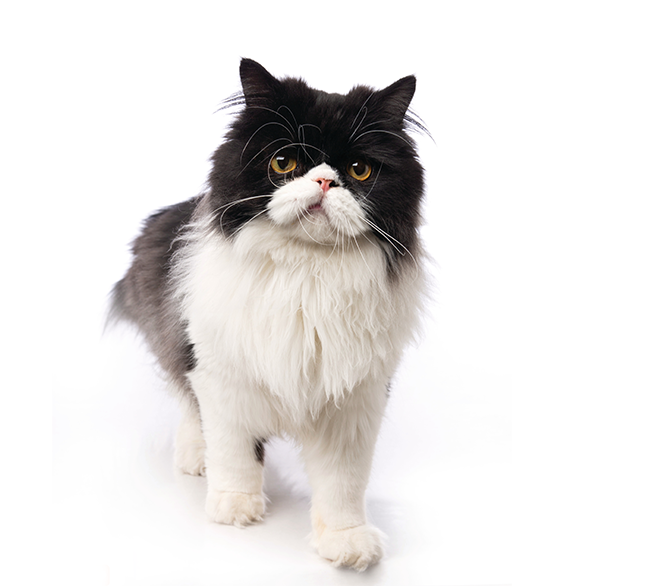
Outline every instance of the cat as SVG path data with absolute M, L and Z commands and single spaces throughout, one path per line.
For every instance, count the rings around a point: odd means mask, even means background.
M 277 79 L 253 59 L 240 60 L 241 91 L 224 102 L 239 109 L 220 147 L 214 152 L 207 186 L 201 195 L 151 214 L 132 246 L 132 264 L 112 292 L 111 317 L 136 323 L 166 374 L 170 386 L 181 399 L 182 416 L 176 438 L 175 463 L 184 473 L 207 476 L 206 515 L 215 522 L 242 526 L 260 521 L 267 505 L 262 486 L 265 441 L 283 433 L 298 441 L 312 489 L 312 540 L 320 555 L 337 565 L 363 570 L 383 557 L 383 534 L 367 522 L 364 502 L 374 448 L 389 393 L 390 382 L 403 350 L 416 333 L 425 294 L 424 253 L 418 232 L 425 177 L 408 129 L 422 124 L 407 111 L 416 88 L 415 76 L 404 77 L 381 91 L 359 85 L 344 95 L 315 90 L 298 78 Z

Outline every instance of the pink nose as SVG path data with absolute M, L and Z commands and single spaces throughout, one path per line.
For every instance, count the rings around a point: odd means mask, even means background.
M 324 193 L 327 193 L 334 182 L 332 179 L 326 179 L 321 178 L 313 180 L 318 183 Z

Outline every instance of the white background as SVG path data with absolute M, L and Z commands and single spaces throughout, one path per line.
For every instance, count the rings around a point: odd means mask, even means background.
M 0 569 L 14 584 L 127 585 L 330 584 L 487 585 L 515 583 L 540 584 L 645 584 L 644 411 L 646 330 L 645 223 L 646 109 L 644 19 L 637 2 L 250 2 L 61 1 L 8 3 L 0 12 L 3 350 L 1 426 L 3 454 L 2 526 L 12 540 Z M 100 336 L 106 294 L 128 265 L 128 244 L 148 212 L 198 193 L 228 118 L 217 106 L 238 88 L 237 67 L 241 56 L 255 58 L 276 75 L 300 75 L 322 90 L 345 92 L 358 82 L 380 87 L 412 72 L 419 77 L 414 106 L 436 140 L 417 137 L 427 173 L 425 242 L 434 258 L 435 295 L 424 342 L 409 352 L 397 378 L 378 448 L 367 502 L 372 521 L 390 536 L 386 560 L 363 575 L 332 569 L 308 547 L 308 488 L 294 448 L 283 440 L 271 443 L 266 460 L 267 491 L 272 503 L 265 523 L 242 531 L 207 523 L 202 512 L 205 480 L 179 476 L 172 470 L 172 439 L 178 416 L 145 349 L 128 330 Z M 514 480 L 511 476 L 511 397 L 515 409 Z

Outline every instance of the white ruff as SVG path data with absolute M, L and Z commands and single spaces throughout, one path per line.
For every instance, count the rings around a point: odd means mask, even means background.
M 377 242 L 370 236 L 359 236 L 335 247 L 322 246 L 287 235 L 267 219 L 258 219 L 241 230 L 233 242 L 198 228 L 179 266 L 179 292 L 183 300 L 183 310 L 200 368 L 226 381 L 226 385 L 257 389 L 259 403 L 266 403 L 261 397 L 274 397 L 275 407 L 294 424 L 311 420 L 330 400 L 338 404 L 346 394 L 363 382 L 388 384 L 404 346 L 410 340 L 420 304 L 421 282 L 414 268 L 395 285 L 388 281 L 384 256 Z

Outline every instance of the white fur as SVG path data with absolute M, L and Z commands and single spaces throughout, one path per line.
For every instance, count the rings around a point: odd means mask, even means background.
M 207 512 L 214 521 L 242 525 L 260 520 L 265 507 L 262 491 L 262 464 L 255 459 L 254 440 L 288 432 L 300 441 L 313 492 L 312 510 L 313 540 L 323 558 L 361 570 L 382 557 L 380 533 L 366 524 L 364 498 L 375 443 L 386 402 L 386 388 L 406 343 L 410 340 L 419 308 L 422 283 L 414 269 L 394 283 L 387 278 L 384 255 L 377 240 L 366 231 L 361 205 L 341 184 L 333 169 L 324 165 L 276 190 L 266 216 L 247 224 L 231 241 L 207 229 L 207 222 L 195 227 L 176 274 L 190 340 L 194 345 L 198 367 L 188 375 L 200 405 L 208 487 Z M 195 414 L 186 414 L 178 443 L 188 455 L 178 458 L 181 467 L 191 473 L 202 468 L 195 461 L 198 430 Z M 315 180 L 321 178 L 336 181 L 326 194 Z M 319 203 L 312 215 L 308 210 Z M 185 449 L 192 441 L 193 451 Z
M 286 232 L 309 242 L 316 242 L 326 244 L 333 244 L 339 240 L 340 236 L 355 237 L 366 231 L 367 226 L 363 218 L 363 212 L 359 203 L 355 198 L 342 184 L 340 177 L 333 168 L 325 163 L 312 169 L 303 177 L 287 183 L 275 191 L 269 204 L 269 217 Z M 317 182 L 319 178 L 333 181 L 338 185 L 331 188 L 325 195 Z M 308 206 L 321 203 L 322 212 L 312 214 L 307 212 Z
M 183 473 L 194 475 L 205 475 L 204 457 L 206 447 L 201 429 L 200 413 L 192 403 L 184 402 L 182 405 L 182 418 L 178 430 L 176 439 L 175 460 L 175 464 Z

